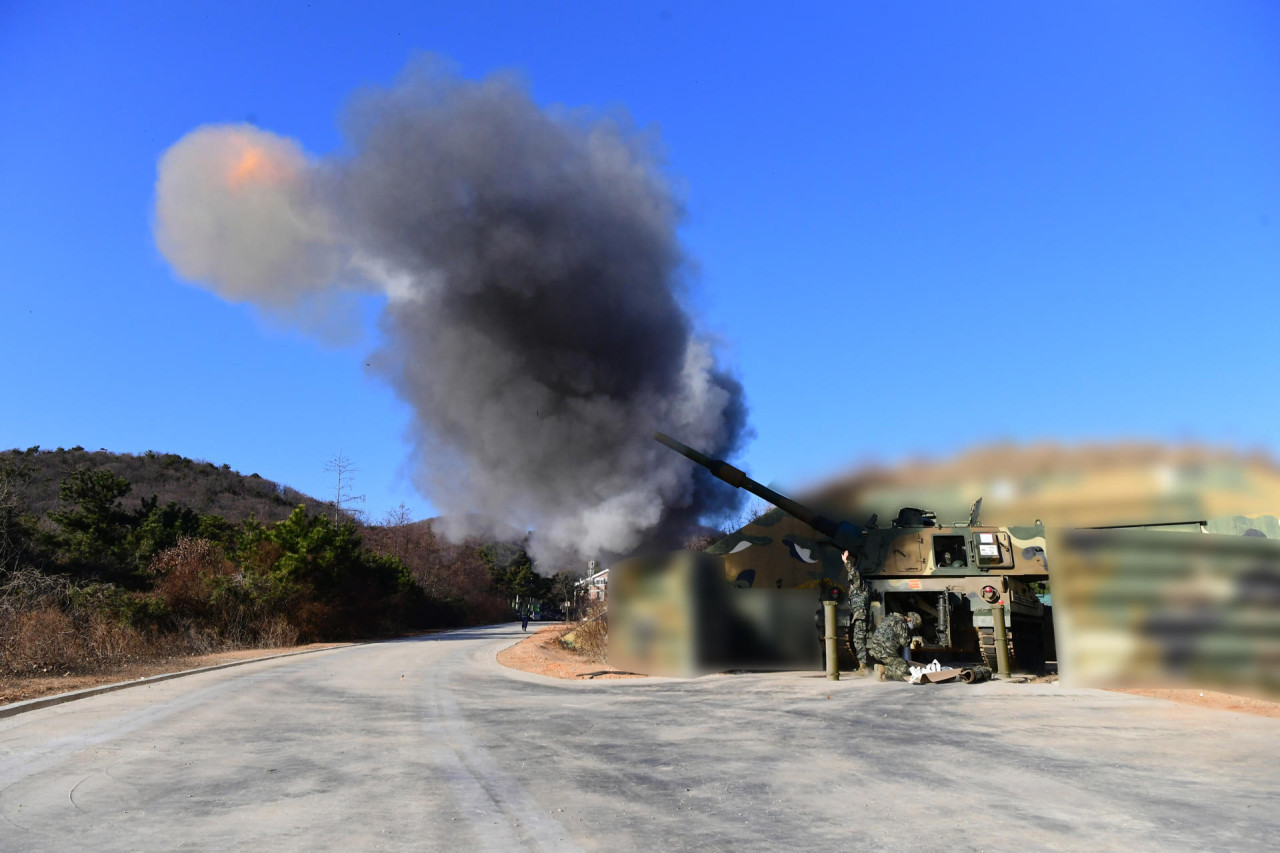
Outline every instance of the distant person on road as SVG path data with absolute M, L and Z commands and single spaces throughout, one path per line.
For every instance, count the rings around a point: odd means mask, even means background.
M 884 666 L 886 680 L 906 681 L 910 674 L 911 663 L 901 656 L 901 650 L 911 642 L 911 635 L 919 633 L 922 623 L 920 615 L 914 612 L 910 612 L 905 615 L 897 613 L 889 614 L 880 624 L 872 636 L 868 645 L 870 654 Z
M 522 630 L 527 632 L 527 628 L 529 620 L 529 614 L 526 609 L 522 609 L 521 614 L 521 618 Z
M 851 618 L 849 630 L 850 644 L 859 666 L 858 673 L 865 674 L 870 671 L 870 665 L 868 649 L 869 619 L 868 613 L 869 597 L 866 583 L 846 550 L 842 555 L 847 570 L 849 605 L 851 612 Z

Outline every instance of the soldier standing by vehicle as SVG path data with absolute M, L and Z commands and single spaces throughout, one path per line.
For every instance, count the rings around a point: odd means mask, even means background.
M 851 649 L 857 660 L 859 668 L 858 672 L 865 675 L 870 669 L 868 650 L 869 618 L 868 610 L 869 598 L 867 587 L 864 580 L 851 559 L 849 551 L 844 551 L 843 556 L 848 576 L 848 595 L 851 612 L 849 635 Z
M 910 662 L 900 656 L 902 647 L 909 645 L 911 635 L 918 632 L 922 624 L 920 615 L 912 611 L 904 616 L 898 613 L 888 614 L 880 624 L 871 638 L 868 647 L 871 655 L 883 664 L 887 680 L 906 681 L 910 674 Z

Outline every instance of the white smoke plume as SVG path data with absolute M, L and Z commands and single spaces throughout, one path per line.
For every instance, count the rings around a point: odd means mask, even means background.
M 386 294 L 381 346 L 372 363 L 413 410 L 417 484 L 454 522 L 453 534 L 476 533 L 477 518 L 490 517 L 534 531 L 534 554 L 552 569 L 559 560 L 622 553 L 643 545 L 676 543 L 704 515 L 729 511 L 738 495 L 649 438 L 659 428 L 713 455 L 728 455 L 744 438 L 746 411 L 741 386 L 721 368 L 680 303 L 686 263 L 675 233 L 682 213 L 649 136 L 633 128 L 624 117 L 544 110 L 509 76 L 467 82 L 436 65 L 421 65 L 390 89 L 365 92 L 352 104 L 348 123 L 349 153 L 322 160 L 308 157 L 295 142 L 246 126 L 203 126 L 176 143 L 159 161 L 155 226 L 158 245 L 180 275 L 234 301 L 250 301 L 277 312 L 327 292 L 374 285 Z

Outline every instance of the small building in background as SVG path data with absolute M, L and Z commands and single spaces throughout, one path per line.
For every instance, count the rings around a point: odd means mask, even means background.
M 577 582 L 575 586 L 579 592 L 579 600 L 587 606 L 597 602 L 602 603 L 607 602 L 609 568 L 600 570 L 598 561 L 589 561 L 588 566 L 589 573 L 587 577 Z

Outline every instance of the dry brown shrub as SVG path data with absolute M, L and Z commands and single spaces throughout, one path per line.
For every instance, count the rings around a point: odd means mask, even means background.
M 93 613 L 88 617 L 87 624 L 81 634 L 85 641 L 87 659 L 80 667 L 93 663 L 99 666 L 108 666 L 150 656 L 163 651 L 136 629 L 102 613 Z
M 0 574 L 0 617 L 65 604 L 69 597 L 69 585 L 65 577 L 45 574 L 31 567 L 19 567 Z M 0 618 L 0 627 L 5 622 Z
M 584 617 L 572 630 L 573 638 L 572 645 L 574 650 L 590 660 L 605 663 L 607 658 L 607 608 L 598 603 L 592 606 Z
M 7 572 L 0 581 L 0 672 L 18 675 L 77 673 L 82 674 L 106 670 L 134 661 L 168 655 L 189 653 L 185 638 L 178 635 L 149 635 L 128 624 L 111 605 L 116 598 L 110 585 L 73 586 L 63 577 L 45 575 L 35 570 Z
M 14 673 L 47 672 L 58 670 L 80 669 L 86 656 L 86 649 L 76 632 L 73 620 L 66 614 L 55 608 L 48 607 L 14 614 L 10 618 L 10 630 L 6 632 L 0 652 L 4 670 Z
M 217 544 L 208 540 L 184 537 L 174 546 L 157 555 L 149 569 L 156 578 L 154 590 L 174 613 L 204 615 L 209 609 L 216 579 L 232 575 L 237 571 Z
M 237 643 L 231 640 L 225 628 L 201 625 L 192 619 L 175 619 L 176 628 L 170 639 L 176 645 L 180 645 L 183 651 L 180 653 L 203 655 L 240 647 L 244 643 Z
M 292 622 L 296 627 L 297 635 L 305 642 L 317 642 L 324 638 L 334 636 L 339 629 L 342 615 L 339 608 L 330 602 L 303 597 L 295 603 L 291 611 Z
M 283 615 L 264 618 L 256 627 L 257 645 L 262 648 L 277 648 L 296 645 L 299 638 L 299 631 Z

